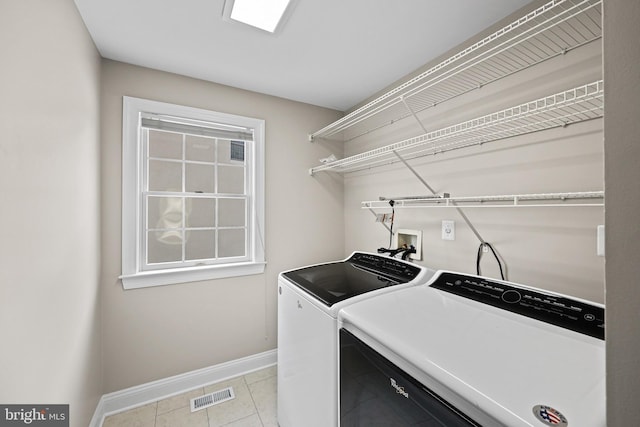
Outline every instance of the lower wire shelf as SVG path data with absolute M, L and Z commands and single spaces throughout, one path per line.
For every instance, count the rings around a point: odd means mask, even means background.
M 361 209 L 374 209 L 389 208 L 392 200 L 394 208 L 444 208 L 451 207 L 458 208 L 462 207 L 467 208 L 528 207 L 604 207 L 604 191 L 591 191 L 585 192 L 542 193 L 530 194 L 451 197 L 438 196 L 426 197 L 410 197 L 388 198 L 382 197 L 376 201 L 361 201 Z

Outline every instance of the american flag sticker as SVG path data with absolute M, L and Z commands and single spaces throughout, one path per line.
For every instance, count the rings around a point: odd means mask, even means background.
M 555 409 L 551 407 L 544 405 L 537 405 L 533 407 L 533 413 L 539 421 L 546 425 L 550 426 L 563 427 L 568 427 L 568 422 L 564 415 Z

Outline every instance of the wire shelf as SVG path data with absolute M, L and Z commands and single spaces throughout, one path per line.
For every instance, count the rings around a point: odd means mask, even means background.
M 321 171 L 350 172 L 376 166 L 397 160 L 395 153 L 401 153 L 403 158 L 407 160 L 418 157 L 436 154 L 556 127 L 563 127 L 573 123 L 599 118 L 604 115 L 604 82 L 601 80 L 584 85 L 483 116 L 382 147 L 314 167 L 309 170 L 311 175 Z
M 395 208 L 444 208 L 451 207 L 456 208 L 519 207 L 583 207 L 587 206 L 600 207 L 604 206 L 604 191 L 599 191 L 585 192 L 545 193 L 532 194 L 500 195 L 461 197 L 420 197 L 414 198 L 410 197 L 395 199 L 382 198 L 376 201 L 367 201 L 361 202 L 361 209 L 379 209 L 390 208 L 389 200 L 393 200 Z M 591 202 L 588 200 L 601 200 Z
M 598 39 L 602 37 L 601 18 L 601 0 L 552 0 L 542 6 L 395 88 L 309 136 L 310 141 L 320 138 L 328 138 L 349 129 L 353 130 L 347 141 L 471 91 Z

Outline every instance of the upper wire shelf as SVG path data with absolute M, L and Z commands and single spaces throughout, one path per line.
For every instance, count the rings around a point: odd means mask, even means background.
M 602 37 L 601 18 L 601 0 L 552 0 L 542 6 L 386 93 L 309 136 L 310 141 L 320 138 L 328 138 L 351 128 L 350 135 L 342 135 L 345 142 L 473 90 L 598 39 Z
M 604 87 L 603 80 L 594 82 L 483 116 L 382 147 L 314 167 L 309 170 L 310 175 L 323 171 L 350 172 L 375 166 L 397 160 L 397 153 L 402 155 L 405 160 L 444 152 L 556 127 L 563 127 L 573 123 L 599 118 L 604 115 Z

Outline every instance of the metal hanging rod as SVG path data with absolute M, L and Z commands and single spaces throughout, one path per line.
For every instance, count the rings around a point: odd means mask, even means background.
M 351 113 L 316 132 L 309 135 L 311 142 L 317 138 L 327 138 L 347 130 L 360 132 L 357 136 L 387 125 L 483 86 L 601 38 L 602 34 L 601 21 L 601 0 L 552 0 L 547 3 L 415 77 L 389 91 Z
M 604 82 L 601 80 L 584 85 L 457 124 L 430 132 L 392 144 L 314 167 L 309 170 L 311 175 L 323 171 L 349 172 L 395 162 L 397 153 L 401 153 L 405 160 L 449 151 L 557 127 L 564 127 L 570 124 L 603 117 L 604 111 Z
M 544 193 L 530 194 L 502 195 L 451 197 L 404 198 L 394 199 L 396 208 L 443 208 L 452 207 L 457 209 L 461 207 L 468 208 L 522 207 L 604 207 L 604 191 L 599 191 L 585 192 Z M 388 198 L 382 200 L 361 202 L 361 207 L 368 209 L 380 209 L 388 207 Z M 600 202 L 585 202 L 588 200 L 600 200 Z

